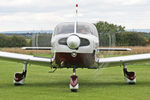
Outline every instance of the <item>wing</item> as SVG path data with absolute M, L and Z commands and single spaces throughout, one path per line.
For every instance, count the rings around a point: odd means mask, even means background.
M 51 50 L 53 48 L 51 47 L 22 47 L 23 50 Z
M 97 48 L 97 50 L 102 51 L 131 51 L 131 49 L 129 48 Z
M 0 59 L 5 60 L 13 61 L 18 62 L 25 62 L 25 61 L 31 64 L 46 65 L 50 65 L 50 62 L 51 64 L 54 60 L 54 58 L 39 57 L 34 56 L 30 55 L 20 54 L 14 53 L 4 52 L 0 51 Z
M 148 54 L 139 54 L 135 55 L 123 56 L 117 57 L 103 58 L 97 58 L 96 61 L 97 63 L 102 64 L 109 64 L 109 66 L 112 66 L 121 65 L 125 63 L 144 63 L 150 61 L 150 53 L 146 53 Z

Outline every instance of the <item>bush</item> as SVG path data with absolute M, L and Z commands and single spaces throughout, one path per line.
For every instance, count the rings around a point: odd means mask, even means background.
M 9 36 L 4 34 L 0 34 L 0 47 L 19 47 L 26 46 L 27 43 L 24 37 L 22 36 L 17 35 Z
M 117 33 L 116 36 L 116 45 L 119 46 L 143 46 L 147 45 L 148 41 L 144 36 L 144 35 L 137 32 L 120 32 L 122 33 Z

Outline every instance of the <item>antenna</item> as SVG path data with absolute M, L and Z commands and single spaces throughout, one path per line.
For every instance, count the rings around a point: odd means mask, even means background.
M 78 20 L 77 22 L 78 14 L 78 5 L 77 0 L 76 1 L 76 7 L 75 20 L 74 29 L 74 33 L 78 32 L 77 31 L 77 24 Z

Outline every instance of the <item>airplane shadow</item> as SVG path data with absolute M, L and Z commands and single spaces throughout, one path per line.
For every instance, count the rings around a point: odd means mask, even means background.
M 60 86 L 58 87 L 65 86 L 67 85 L 68 87 L 68 83 L 66 82 L 60 81 L 58 82 L 48 82 L 44 83 L 46 82 L 41 83 L 43 82 L 38 83 L 40 82 L 36 83 L 26 83 L 25 86 L 28 87 L 28 86 L 31 87 L 56 87 Z
M 132 86 L 132 83 L 131 85 L 130 85 L 124 82 L 92 82 L 94 83 L 89 82 L 85 82 L 81 81 L 83 82 L 79 82 L 80 87 L 82 88 L 82 86 L 85 87 L 89 87 L 90 86 L 92 88 L 96 87 L 94 88 L 106 87 L 119 86 L 117 87 L 122 86 Z M 51 82 L 41 83 L 43 82 L 39 83 L 27 83 L 23 86 L 30 87 L 61 87 L 59 88 L 64 87 L 68 87 L 69 85 L 69 81 L 65 82 L 64 81 L 61 81 L 57 82 Z M 150 82 L 138 82 L 134 85 L 133 86 L 150 86 Z
M 129 85 L 124 82 L 87 82 L 81 81 L 79 82 L 80 88 L 81 89 L 86 87 L 94 89 L 92 88 L 102 88 L 107 87 L 107 88 L 115 86 L 115 87 L 118 86 L 116 87 L 125 86 L 132 86 L 137 87 L 135 86 L 142 87 L 148 87 L 150 86 L 150 82 L 145 82 L 147 81 L 142 82 L 138 82 L 134 85 Z M 31 83 L 26 83 L 23 85 L 15 86 L 17 87 L 21 87 L 19 86 L 24 87 L 28 87 L 26 88 L 31 87 L 40 87 L 49 88 L 47 87 L 52 88 L 54 87 L 59 88 L 68 88 L 69 86 L 69 81 L 66 82 L 62 81 L 59 81 L 55 82 L 39 82 L 35 83 L 37 82 Z M 14 88 L 13 85 L 14 84 L 11 84 L 7 83 L 9 84 L 4 84 L 1 86 L 0 87 L 3 88 L 7 88 L 5 87 L 10 88 Z

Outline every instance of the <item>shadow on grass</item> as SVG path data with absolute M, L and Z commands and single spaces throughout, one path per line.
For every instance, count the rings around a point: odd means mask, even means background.
M 25 86 L 28 87 L 63 87 L 67 85 L 68 87 L 68 83 L 63 81 L 58 81 L 60 82 L 45 82 L 31 83 L 26 83 Z
M 136 85 L 141 86 L 150 86 L 150 81 L 140 81 L 142 82 L 137 82 Z
M 94 88 L 109 87 L 107 88 L 114 86 L 112 87 L 116 86 L 114 87 L 118 86 L 116 87 L 125 86 L 140 86 L 144 87 L 142 86 L 148 87 L 150 86 L 150 82 L 148 81 L 147 83 L 146 81 L 142 82 L 138 82 L 134 85 L 129 85 L 124 82 L 92 82 L 94 83 L 90 82 L 86 82 L 80 81 L 79 84 L 81 88 L 83 87 Z M 68 88 L 69 86 L 69 81 L 66 82 L 62 81 L 59 81 L 55 82 L 39 82 L 35 83 L 37 82 L 31 83 L 25 83 L 24 85 L 14 86 L 12 82 L 12 84 L 6 83 L 8 84 L 0 84 L 0 88 L 10 88 L 8 89 L 15 87 L 36 87 L 34 88 L 39 87 L 44 87 L 48 88 L 46 87 L 52 88 L 56 88 L 54 87 L 61 88 Z
M 94 83 L 88 82 L 79 82 L 80 86 L 86 86 L 95 87 L 95 86 L 99 87 L 103 87 L 116 86 L 125 86 L 130 84 L 126 84 L 125 82 L 92 82 Z M 67 86 L 68 88 L 69 82 L 65 82 L 61 81 L 62 82 L 54 82 L 50 83 L 52 82 L 42 83 L 43 82 L 39 83 L 27 83 L 24 85 L 22 86 L 31 87 L 63 87 Z M 142 86 L 150 86 L 150 82 L 138 82 L 140 83 L 136 83 L 135 85 Z M 133 84 L 130 85 L 131 87 L 132 85 Z
M 150 86 L 150 82 L 138 82 L 134 85 L 130 85 L 124 82 L 92 82 L 94 83 L 88 82 L 79 82 L 80 87 L 84 87 L 95 88 L 107 87 L 118 86 L 116 87 L 125 86 L 148 86 L 149 87 Z M 53 82 L 41 83 L 43 82 L 39 83 L 26 83 L 25 86 L 28 87 L 57 87 L 61 88 L 62 86 L 62 88 L 67 87 L 69 87 L 69 81 L 65 82 L 64 81 L 60 81 L 58 82 Z

